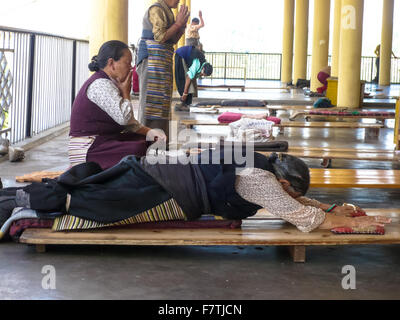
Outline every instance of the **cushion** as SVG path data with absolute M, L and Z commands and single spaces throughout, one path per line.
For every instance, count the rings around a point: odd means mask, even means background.
M 221 123 L 230 123 L 235 122 L 241 119 L 243 115 L 244 114 L 238 113 L 229 112 L 225 112 L 218 117 L 218 122 Z
M 222 100 L 221 102 L 221 106 L 234 106 L 247 107 L 245 106 L 254 107 L 263 107 L 267 105 L 265 101 L 263 100 L 258 100 L 240 99 L 232 99 L 228 100 Z
M 52 219 L 44 219 L 32 218 L 30 219 L 23 219 L 13 222 L 9 230 L 9 234 L 14 240 L 18 240 L 21 235 L 23 231 L 29 228 L 46 228 L 50 229 L 55 221 Z
M 243 117 L 258 119 L 265 119 L 269 121 L 276 123 L 274 124 L 279 124 L 281 123 L 281 119 L 276 117 L 269 117 L 265 115 L 247 115 L 240 113 L 229 112 L 225 112 L 218 117 L 218 122 L 221 123 L 230 123 L 238 121 Z
M 221 105 L 222 101 L 223 100 L 212 99 L 214 100 L 204 100 L 200 101 L 193 106 L 195 107 L 202 106 L 217 105 Z

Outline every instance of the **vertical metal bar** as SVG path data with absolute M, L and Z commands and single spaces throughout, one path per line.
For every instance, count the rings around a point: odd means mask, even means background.
M 72 65 L 72 81 L 71 100 L 71 106 L 73 102 L 74 102 L 76 93 L 76 75 L 77 57 L 77 42 L 75 39 L 73 42 Z
M 30 38 L 30 50 L 29 61 L 28 82 L 28 97 L 27 104 L 26 125 L 26 129 L 25 136 L 27 137 L 31 137 L 31 131 L 32 109 L 33 87 L 34 70 L 35 56 L 35 49 L 36 35 L 31 33 Z
M 225 53 L 225 60 L 224 75 L 224 83 L 226 81 L 226 77 L 227 63 L 227 53 Z
M 374 71 L 373 73 L 375 64 L 375 60 L 372 56 L 371 61 L 371 83 L 374 78 Z

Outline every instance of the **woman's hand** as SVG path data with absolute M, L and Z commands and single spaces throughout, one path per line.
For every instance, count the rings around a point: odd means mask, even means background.
M 337 216 L 352 217 L 357 213 L 357 215 L 364 214 L 365 214 L 365 211 L 359 207 L 351 204 L 344 204 L 341 206 L 337 206 L 330 212 Z
M 166 142 L 167 141 L 167 137 L 163 131 L 164 130 L 156 129 L 150 129 L 150 127 L 146 135 L 146 140 L 149 141 L 162 141 Z
M 188 19 L 190 15 L 190 13 L 187 6 L 185 5 L 183 5 L 181 6 L 176 18 L 176 24 L 180 26 L 181 28 L 186 26 Z
M 337 216 L 340 216 L 351 217 L 355 210 L 353 207 L 345 205 L 341 206 L 337 206 L 330 212 Z
M 183 94 L 180 100 L 183 102 L 185 102 L 187 100 L 188 94 Z
M 324 221 L 319 227 L 319 229 L 330 229 L 342 227 L 355 228 L 362 228 L 372 226 L 379 226 L 383 227 L 385 223 L 386 224 L 391 223 L 391 219 L 386 217 L 380 216 L 372 216 L 352 217 L 338 216 L 327 213 Z
M 385 225 L 386 224 L 391 223 L 391 219 L 387 217 L 381 216 L 363 216 L 361 217 L 356 217 L 351 219 L 352 223 L 353 224 L 349 227 L 356 228 L 363 228 L 371 226 L 377 226 L 384 227 Z
M 119 89 L 123 98 L 129 100 L 131 100 L 131 95 L 130 95 L 132 87 L 132 73 L 133 71 L 131 70 L 126 78 L 127 79 L 120 80 L 122 79 L 117 78 L 116 81 L 117 86 Z

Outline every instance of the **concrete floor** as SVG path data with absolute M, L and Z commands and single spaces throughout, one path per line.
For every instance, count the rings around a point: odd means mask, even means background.
M 35 253 L 34 247 L 8 242 L 0 242 L 0 299 L 111 299 L 180 300 L 184 299 L 205 300 L 221 299 L 234 300 L 285 299 L 400 299 L 400 249 L 398 245 L 385 245 L 326 247 L 308 247 L 306 264 L 293 264 L 285 247 L 197 247 L 193 246 L 169 247 L 139 246 L 133 247 L 81 246 L 50 246 L 46 254 Z M 320 131 L 293 129 L 278 138 L 286 140 L 292 145 L 328 146 L 389 149 L 393 146 L 393 128 L 385 128 L 376 140 L 365 140 L 362 129 L 353 131 L 344 129 Z M 0 162 L 0 176 L 6 186 L 15 186 L 15 176 L 39 170 L 62 169 L 68 167 L 67 152 L 67 133 L 27 152 L 25 161 L 18 163 Z M 400 207 L 400 190 L 326 189 L 312 189 L 308 196 L 327 202 L 335 203 L 347 202 L 356 203 L 363 207 Z M 333 168 L 356 168 L 400 169 L 398 164 L 389 162 L 343 161 L 333 161 Z M 356 268 L 356 290 L 344 290 L 341 285 L 343 277 L 342 268 L 350 264 Z M 46 290 L 42 288 L 42 268 L 47 265 L 54 266 L 56 271 L 56 290 Z M 307 163 L 312 167 L 319 167 L 319 160 L 311 160 Z M 175 113 L 174 118 L 188 117 L 186 113 Z M 280 113 L 280 117 L 287 117 L 286 113 Z

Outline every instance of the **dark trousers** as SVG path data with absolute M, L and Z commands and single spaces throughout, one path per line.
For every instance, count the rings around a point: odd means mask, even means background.
M 183 64 L 183 58 L 176 54 L 175 57 L 175 80 L 177 88 L 178 91 L 181 97 L 183 96 L 185 86 L 186 78 L 186 73 Z M 193 95 L 192 94 L 188 94 L 185 104 L 188 105 L 192 104 Z
M 375 65 L 376 63 L 376 76 L 373 80 L 373 82 L 379 82 L 380 65 L 380 57 L 377 57 L 376 60 Z

